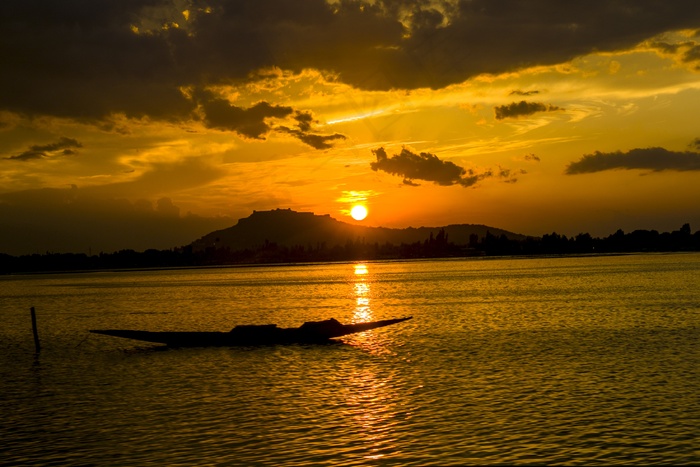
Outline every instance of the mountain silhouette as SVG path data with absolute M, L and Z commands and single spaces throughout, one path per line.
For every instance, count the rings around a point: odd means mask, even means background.
M 488 232 L 497 237 L 503 235 L 510 240 L 524 240 L 526 236 L 483 225 L 465 224 L 450 225 L 442 227 L 426 227 L 398 229 L 365 226 L 350 224 L 336 220 L 328 215 L 316 215 L 311 212 L 297 212 L 290 209 L 277 209 L 268 211 L 254 211 L 249 217 L 240 219 L 236 225 L 206 235 L 191 244 L 194 251 L 201 251 L 210 248 L 228 248 L 234 251 L 257 247 L 269 243 L 290 247 L 297 246 L 312 246 L 323 245 L 329 249 L 337 245 L 343 246 L 349 242 L 362 242 L 368 244 L 410 244 L 423 241 L 443 230 L 451 242 L 458 245 L 470 244 L 471 236 L 475 235 L 480 239 L 484 238 Z

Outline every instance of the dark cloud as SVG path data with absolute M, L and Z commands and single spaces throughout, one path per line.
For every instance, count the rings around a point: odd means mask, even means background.
M 421 87 L 441 88 L 480 74 L 512 71 L 535 65 L 558 64 L 589 52 L 623 50 L 669 30 L 696 28 L 700 25 L 700 3 L 695 0 L 597 0 L 575 3 L 552 0 L 484 0 L 435 2 L 408 0 L 344 1 L 308 0 L 293 3 L 286 0 L 215 0 L 186 2 L 175 0 L 68 0 L 45 2 L 34 0 L 4 0 L 0 2 L 0 64 L 0 100 L 2 109 L 26 115 L 51 115 L 83 120 L 102 119 L 115 113 L 176 121 L 190 118 L 197 105 L 183 90 L 248 81 L 261 69 L 273 67 L 294 72 L 309 68 L 331 72 L 341 81 L 363 89 L 411 89 Z M 245 128 L 251 134 L 262 134 L 262 127 Z M 697 56 L 696 49 L 687 49 L 687 60 Z
M 680 44 L 674 43 L 675 44 L 668 43 L 661 41 L 652 41 L 648 44 L 651 48 L 659 50 L 663 53 L 670 54 L 674 54 L 678 52 L 684 45 L 688 45 L 689 43 Z
M 652 48 L 666 54 L 677 55 L 679 56 L 681 61 L 685 63 L 693 63 L 695 62 L 700 63 L 700 44 L 694 41 L 688 41 L 680 43 L 670 43 L 662 41 L 651 41 L 648 45 Z M 696 64 L 695 68 L 698 69 L 700 66 Z
M 700 138 L 695 138 L 688 146 L 691 148 L 700 150 Z
M 136 117 L 147 116 L 171 119 L 187 115 L 192 108 L 178 88 L 183 84 L 184 69 L 178 71 L 171 47 L 177 40 L 178 32 L 174 30 L 152 35 L 137 35 L 131 30 L 135 20 L 149 8 L 158 7 L 158 0 L 108 0 L 97 2 L 85 2 L 78 0 L 45 3 L 36 1 L 9 0 L 0 2 L 0 27 L 3 33 L 0 43 L 0 60 L 3 64 L 3 72 L 0 76 L 0 101 L 5 109 L 28 115 L 44 114 L 79 119 L 95 119 L 117 112 Z
M 499 178 L 504 179 L 503 182 L 513 184 L 518 182 L 518 175 L 524 175 L 528 173 L 523 169 L 519 169 L 517 170 L 499 167 L 499 169 L 495 176 Z
M 483 73 L 497 73 L 515 70 L 534 65 L 549 65 L 568 61 L 575 57 L 597 51 L 613 51 L 631 47 L 646 39 L 666 31 L 697 27 L 700 22 L 700 6 L 689 0 L 672 6 L 660 0 L 626 0 L 618 1 L 596 0 L 575 5 L 563 4 L 554 0 L 537 0 L 525 2 L 514 0 L 475 0 L 455 2 L 442 2 L 445 15 L 430 10 L 430 3 L 403 1 L 401 6 L 421 19 L 408 26 L 408 34 L 396 44 L 376 67 L 374 84 L 378 87 L 407 88 L 421 86 L 437 88 Z
M 322 135 L 311 132 L 312 124 L 317 123 L 310 112 L 294 110 L 292 107 L 275 105 L 262 101 L 247 109 L 233 105 L 226 99 L 213 97 L 208 93 L 201 93 L 206 97 L 199 102 L 203 115 L 204 124 L 209 128 L 235 132 L 244 137 L 263 140 L 270 132 L 277 132 L 292 135 L 304 143 L 316 149 L 325 149 L 333 147 L 331 141 L 346 139 L 343 134 Z M 297 128 L 290 128 L 286 126 L 273 124 L 274 119 L 280 120 L 290 117 L 297 122 Z
M 83 145 L 73 138 L 61 137 L 57 142 L 44 145 L 32 145 L 28 150 L 16 155 L 7 157 L 4 159 L 24 161 L 36 159 L 41 159 L 50 157 L 67 156 L 76 154 L 75 148 L 81 148 Z
M 501 178 L 510 178 L 511 176 L 511 169 L 499 168 L 498 176 Z
M 311 113 L 309 112 L 298 112 L 294 115 L 294 119 L 297 120 L 298 124 L 300 130 L 305 132 L 310 131 L 312 123 L 316 123 Z
M 374 172 L 379 170 L 404 177 L 404 184 L 412 186 L 418 186 L 413 180 L 420 180 L 429 181 L 442 186 L 448 186 L 457 184 L 467 187 L 474 185 L 483 179 L 492 176 L 491 171 L 479 175 L 470 169 L 467 170 L 449 161 L 442 161 L 435 154 L 423 153 L 416 154 L 405 148 L 399 154 L 389 157 L 383 147 L 372 151 L 377 160 L 369 165 Z
M 533 154 L 526 154 L 523 159 L 527 161 L 540 162 L 540 158 L 537 155 Z
M 561 110 L 561 108 L 547 104 L 536 102 L 519 101 L 521 102 L 516 102 L 506 105 L 494 107 L 496 119 L 515 118 L 523 116 L 531 115 L 538 112 L 547 112 Z
M 634 149 L 627 152 L 619 152 L 607 153 L 597 152 L 585 155 L 578 161 L 570 163 L 567 167 L 565 173 L 569 175 L 598 172 L 607 170 L 620 169 L 631 170 L 635 169 L 650 170 L 655 172 L 667 170 L 680 171 L 700 171 L 700 153 L 694 152 L 676 152 L 657 147 Z
M 688 49 L 685 53 L 683 59 L 686 62 L 700 62 L 700 45 L 694 45 Z M 696 65 L 697 70 L 700 65 Z
M 343 140 L 347 138 L 344 135 L 337 133 L 330 135 L 322 135 L 306 132 L 299 129 L 291 129 L 281 125 L 277 130 L 293 135 L 301 141 L 310 146 L 316 149 L 328 149 L 334 146 L 330 143 L 335 140 Z
M 514 95 L 527 96 L 539 94 L 540 91 L 536 90 L 529 91 L 515 90 L 514 90 L 509 93 L 509 95 Z
M 218 98 L 205 101 L 202 105 L 205 116 L 204 121 L 207 127 L 222 130 L 234 131 L 245 137 L 256 139 L 263 139 L 272 129 L 265 119 L 274 118 L 281 119 L 293 113 L 294 109 L 290 107 L 273 105 L 266 102 L 261 102 L 247 109 L 231 105 L 227 100 Z
M 297 122 L 298 129 L 293 129 L 283 126 L 278 127 L 277 130 L 283 132 L 293 135 L 301 141 L 310 146 L 316 149 L 328 149 L 334 146 L 330 143 L 335 140 L 343 140 L 347 138 L 344 135 L 337 133 L 330 135 L 320 135 L 311 132 L 312 124 L 317 123 L 310 112 L 304 112 L 296 111 L 293 117 Z

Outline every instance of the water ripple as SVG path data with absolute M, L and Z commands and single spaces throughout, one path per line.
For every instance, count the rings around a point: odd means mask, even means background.
M 568 465 L 699 464 L 698 455 L 700 302 L 697 287 L 700 256 L 635 257 L 469 262 L 369 263 L 360 288 L 351 265 L 236 271 L 179 271 L 56 278 L 13 280 L 3 292 L 13 303 L 0 302 L 5 324 L 0 341 L 0 438 L 3 444 L 0 465 L 293 465 L 297 466 L 547 464 Z M 356 294 L 363 293 L 360 311 L 378 319 L 413 314 L 414 320 L 381 330 L 349 337 L 337 345 L 173 350 L 95 336 L 85 338 L 86 328 L 117 327 L 222 329 L 240 322 L 276 322 L 290 325 L 331 316 L 350 322 L 360 306 Z M 37 306 L 44 350 L 35 358 L 25 314 L 14 311 L 31 299 Z

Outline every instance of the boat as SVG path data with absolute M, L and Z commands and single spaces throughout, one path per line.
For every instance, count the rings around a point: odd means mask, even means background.
M 214 347 L 289 344 L 324 343 L 330 342 L 335 338 L 396 324 L 413 318 L 408 317 L 360 323 L 343 324 L 333 318 L 327 320 L 306 322 L 297 328 L 280 328 L 275 324 L 253 325 L 236 325 L 230 332 L 167 331 L 121 330 L 116 329 L 98 330 L 90 330 L 91 333 L 161 344 L 171 347 Z

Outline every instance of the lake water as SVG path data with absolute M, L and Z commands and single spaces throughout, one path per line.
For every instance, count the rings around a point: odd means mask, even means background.
M 535 464 L 587 465 L 700 464 L 700 254 L 670 254 L 549 258 L 383 262 L 0 277 L 0 465 L 402 465 Z M 177 349 L 87 333 L 89 329 L 228 330 L 234 325 L 276 323 L 283 327 L 334 317 L 342 322 L 356 322 L 413 315 L 411 321 L 345 338 L 339 344 Z M 35 356 L 29 308 L 36 307 L 42 350 Z

